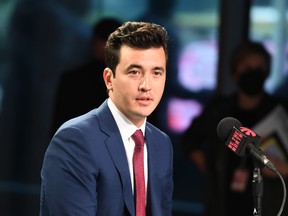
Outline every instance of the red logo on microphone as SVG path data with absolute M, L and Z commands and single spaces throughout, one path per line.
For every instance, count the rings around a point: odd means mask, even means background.
M 244 133 L 248 136 L 256 137 L 257 136 L 255 132 L 252 130 L 248 128 L 244 127 L 240 127 L 240 131 Z

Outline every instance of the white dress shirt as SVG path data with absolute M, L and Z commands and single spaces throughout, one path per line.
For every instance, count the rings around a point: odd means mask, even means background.
M 126 117 L 121 113 L 109 97 L 108 100 L 108 106 L 115 120 L 121 135 L 124 145 L 128 164 L 130 173 L 132 189 L 132 190 L 134 194 L 134 182 L 133 161 L 133 156 L 135 144 L 134 140 L 131 137 L 136 130 L 141 129 L 143 133 L 143 135 L 145 135 L 145 131 L 146 119 L 140 128 L 138 128 Z M 145 184 L 145 188 L 147 194 L 148 171 L 147 152 L 146 140 L 144 143 L 144 166 Z

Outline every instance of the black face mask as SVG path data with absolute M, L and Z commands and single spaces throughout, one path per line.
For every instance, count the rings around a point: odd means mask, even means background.
M 266 77 L 266 73 L 263 69 L 259 68 L 254 68 L 256 69 L 247 69 L 239 78 L 238 83 L 237 83 L 239 88 L 245 93 L 248 95 L 253 96 L 259 94 L 262 90 L 263 92 L 263 88 Z

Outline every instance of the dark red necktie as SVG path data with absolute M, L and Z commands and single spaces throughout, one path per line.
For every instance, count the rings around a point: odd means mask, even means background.
M 144 166 L 144 137 L 142 132 L 139 128 L 132 136 L 133 140 L 134 140 L 135 144 L 133 159 L 134 179 L 135 184 L 134 188 L 134 192 L 136 211 L 136 216 L 146 216 L 146 208 L 145 210 L 146 202 L 145 187 Z

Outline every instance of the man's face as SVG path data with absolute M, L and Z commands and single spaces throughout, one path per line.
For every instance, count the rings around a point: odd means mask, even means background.
M 264 88 L 265 79 L 267 78 L 268 72 L 268 64 L 263 56 L 256 54 L 251 54 L 247 56 L 246 56 L 238 66 L 236 70 L 235 77 L 234 77 L 238 86 L 240 93 L 247 96 L 261 96 L 263 92 Z
M 254 54 L 250 54 L 242 60 L 241 65 L 240 63 L 236 69 L 235 76 L 237 81 L 239 77 L 249 69 L 261 69 L 264 71 L 268 71 L 268 66 L 266 61 L 265 58 L 260 55 Z
M 106 41 L 103 39 L 98 37 L 93 40 L 93 45 L 92 43 L 93 47 L 92 46 L 93 50 L 93 55 L 96 60 L 104 62 L 105 60 L 105 54 L 104 56 L 105 50 L 105 45 Z
M 163 48 L 135 49 L 127 46 L 123 46 L 120 51 L 120 61 L 116 68 L 116 74 L 113 78 L 112 72 L 108 67 L 104 71 L 104 77 L 106 85 L 109 90 L 109 96 L 120 111 L 131 121 L 137 126 L 141 125 L 146 117 L 150 115 L 159 103 L 163 93 L 166 79 L 166 60 Z

